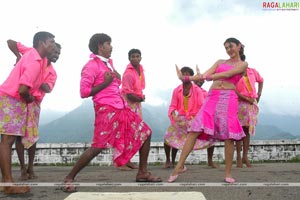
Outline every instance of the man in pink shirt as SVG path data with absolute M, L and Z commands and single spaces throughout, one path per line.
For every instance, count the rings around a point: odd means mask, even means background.
M 40 105 L 46 93 L 50 93 L 53 89 L 57 78 L 56 72 L 51 63 L 55 63 L 59 57 L 61 49 L 61 47 L 57 42 L 55 45 L 55 50 L 49 55 L 47 55 L 48 63 L 45 69 L 44 78 L 43 82 L 40 87 L 40 89 L 35 92 L 36 100 L 30 104 L 28 104 L 28 110 L 33 112 L 28 112 L 28 119 L 27 129 L 24 137 L 16 137 L 16 148 L 18 156 L 20 163 L 21 171 L 21 175 L 20 180 L 24 180 L 36 178 L 33 168 L 33 166 L 36 148 L 36 143 L 39 137 L 38 128 L 40 112 Z M 20 43 L 13 40 L 8 40 L 7 43 L 10 50 L 15 54 L 17 58 L 17 63 L 23 55 L 31 50 L 32 48 L 26 46 Z M 26 169 L 25 161 L 24 156 L 24 146 L 28 151 L 28 168 Z
M 163 168 L 170 168 L 171 166 L 175 166 L 175 162 L 176 156 L 178 149 L 182 149 L 185 142 L 188 134 L 188 130 L 195 116 L 200 109 L 203 103 L 204 99 L 204 95 L 201 88 L 196 85 L 190 81 L 183 81 L 183 83 L 178 86 L 174 89 L 168 113 L 169 119 L 170 117 L 171 124 L 166 132 L 164 139 L 164 146 L 166 157 L 166 162 Z M 207 148 L 214 144 L 208 140 L 203 140 L 200 138 L 198 138 L 195 143 L 193 150 L 197 150 Z M 189 76 L 193 76 L 194 74 L 193 70 L 189 67 L 184 67 L 180 70 L 183 75 Z M 212 154 L 209 153 L 208 156 L 209 166 L 215 166 L 212 160 Z M 170 156 L 171 146 L 172 148 L 172 163 L 171 165 Z
M 33 39 L 33 49 L 31 50 L 23 56 L 12 70 L 8 77 L 0 87 L 0 119 L 1 123 L 0 128 L 1 139 L 0 148 L 0 162 L 2 177 L 2 182 L 7 183 L 13 182 L 13 179 L 11 169 L 11 156 L 12 146 L 17 136 L 24 136 L 27 128 L 27 118 L 28 104 L 34 102 L 36 97 L 35 94 L 43 82 L 44 72 L 44 68 L 47 63 L 46 56 L 53 52 L 55 44 L 54 35 L 48 32 L 37 32 Z M 5 186 L 2 191 L 6 194 L 15 194 L 26 193 L 30 191 L 30 187 L 16 186 Z
M 263 86 L 263 79 L 259 73 L 253 68 L 247 67 L 247 73 L 240 80 L 236 86 L 236 92 L 239 98 L 238 109 L 238 114 L 240 122 L 246 135 L 246 137 L 241 141 L 236 142 L 237 156 L 237 167 L 242 168 L 244 163 L 248 167 L 252 167 L 248 158 L 248 154 L 250 142 L 250 135 L 255 136 L 255 127 L 257 123 L 258 111 L 259 113 L 258 103 L 262 92 Z M 242 143 L 243 141 L 243 155 L 241 158 Z M 256 93 L 256 83 L 258 83 L 258 90 Z
M 131 49 L 128 53 L 128 58 L 130 62 L 127 66 L 123 75 L 122 80 L 122 85 L 121 92 L 128 105 L 131 109 L 132 111 L 136 113 L 142 118 L 142 104 L 141 104 L 145 99 L 145 95 L 144 97 L 143 91 L 145 88 L 145 78 L 143 66 L 140 63 L 141 59 L 142 59 L 141 55 L 141 51 L 138 49 Z M 125 165 L 120 167 L 121 170 L 127 170 L 136 169 L 138 168 L 135 164 L 130 161 Z
M 110 148 L 114 148 L 113 162 L 116 167 L 124 166 L 139 150 L 140 156 L 139 168 L 136 177 L 136 182 L 162 182 L 161 178 L 152 175 L 147 169 L 147 162 L 150 146 L 150 138 L 152 131 L 150 127 L 143 121 L 139 115 L 134 112 L 127 106 L 125 101 L 121 94 L 120 90 L 121 78 L 118 72 L 116 71 L 110 58 L 112 50 L 111 39 L 107 34 L 101 33 L 95 33 L 90 39 L 89 44 L 89 48 L 92 53 L 91 58 L 82 69 L 80 85 L 80 93 L 82 98 L 92 97 L 94 104 L 95 117 L 94 128 L 94 135 L 91 147 L 84 152 L 64 180 L 65 185 L 62 189 L 66 192 L 75 192 L 76 188 L 72 183 L 79 172 L 94 158 L 104 149 Z

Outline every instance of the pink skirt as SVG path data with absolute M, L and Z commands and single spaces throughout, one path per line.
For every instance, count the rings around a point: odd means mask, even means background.
M 97 148 L 114 148 L 113 161 L 115 166 L 121 166 L 127 163 L 135 154 L 141 147 L 148 137 L 150 137 L 152 132 L 151 128 L 143 121 L 139 115 L 131 111 L 129 107 L 122 109 L 117 109 L 108 105 L 94 105 L 95 113 L 94 136 L 93 138 L 92 147 Z
M 188 131 L 187 131 L 190 126 L 191 126 L 192 120 L 187 120 L 185 116 L 178 116 L 179 120 L 175 123 L 169 126 L 164 138 L 164 142 L 168 145 L 173 148 L 180 149 L 182 149 L 187 138 Z M 193 150 L 198 150 L 207 148 L 214 145 L 214 142 L 205 138 L 202 138 L 202 133 L 199 138 L 197 138 L 196 142 L 193 148 Z
M 0 134 L 10 135 L 15 136 L 24 136 L 25 134 L 26 129 L 27 109 L 27 104 L 24 102 L 18 99 L 8 96 L 6 96 L 0 95 Z
M 241 125 L 238 118 L 238 98 L 234 90 L 219 90 L 215 89 L 209 91 L 208 95 L 203 105 L 198 113 L 197 113 L 189 131 L 192 132 L 203 132 L 208 135 L 212 137 L 214 140 L 221 141 L 230 139 L 235 140 L 241 140 L 245 135 Z
M 250 102 L 243 101 L 239 101 L 238 110 L 238 115 L 241 125 L 244 126 L 249 127 L 249 134 L 253 136 L 255 135 L 255 127 L 257 123 L 257 121 L 259 109 L 256 101 L 252 104 L 248 103 Z

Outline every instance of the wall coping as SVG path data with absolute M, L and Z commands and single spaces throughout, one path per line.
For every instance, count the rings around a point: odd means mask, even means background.
M 41 149 L 46 148 L 65 148 L 63 147 L 70 148 L 89 148 L 91 145 L 91 143 L 37 143 L 37 148 Z M 263 145 L 265 146 L 270 145 L 282 145 L 291 144 L 300 145 L 300 139 L 288 139 L 284 140 L 254 140 L 250 141 L 250 145 L 258 146 Z M 163 142 L 151 142 L 151 147 L 159 147 L 163 146 Z M 224 142 L 217 142 L 216 141 L 215 146 L 224 146 Z

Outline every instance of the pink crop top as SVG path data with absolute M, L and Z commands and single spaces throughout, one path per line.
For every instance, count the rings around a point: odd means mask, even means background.
M 216 70 L 216 73 L 219 73 L 231 70 L 234 67 L 225 63 L 221 63 L 221 65 L 220 63 Z M 237 74 L 231 77 L 226 79 L 221 79 L 224 81 L 232 83 L 235 85 L 236 85 L 241 78 L 242 76 L 241 74 Z

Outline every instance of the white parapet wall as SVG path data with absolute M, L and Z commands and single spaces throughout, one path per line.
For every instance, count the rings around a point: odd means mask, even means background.
M 288 161 L 294 159 L 300 160 L 300 140 L 253 140 L 250 145 L 249 154 L 249 159 L 252 161 Z M 77 161 L 79 157 L 86 149 L 90 147 L 90 143 L 38 143 L 35 159 L 35 164 L 48 165 L 64 165 L 71 164 Z M 148 159 L 148 163 L 153 164 L 159 164 L 164 163 L 166 158 L 162 142 L 152 142 Z M 91 164 L 108 165 L 112 165 L 112 157 L 113 149 L 106 149 L 92 160 Z M 191 152 L 186 162 L 190 164 L 198 164 L 207 160 L 207 150 L 198 150 Z M 224 162 L 224 143 L 220 142 L 215 144 L 213 160 L 219 162 Z M 18 158 L 15 149 L 13 149 L 12 158 L 13 163 L 18 163 Z M 133 162 L 138 162 L 139 157 L 138 153 L 130 160 Z M 29 156 L 25 156 L 25 161 L 27 162 Z M 180 150 L 177 155 L 177 160 L 180 154 Z

